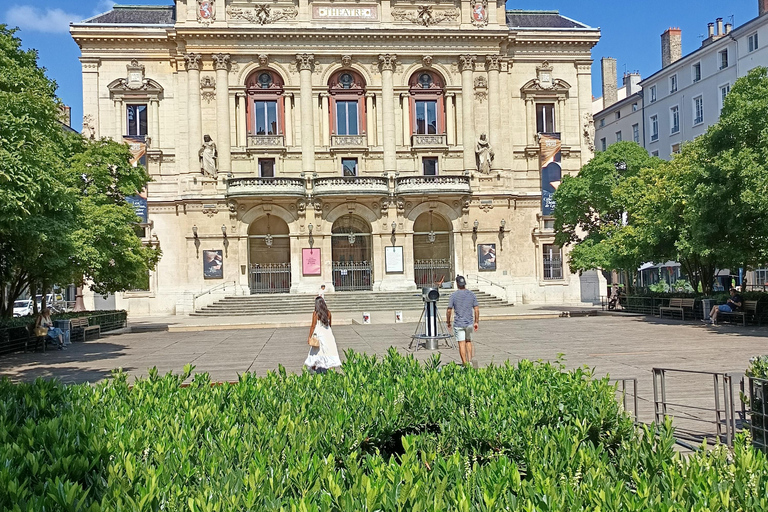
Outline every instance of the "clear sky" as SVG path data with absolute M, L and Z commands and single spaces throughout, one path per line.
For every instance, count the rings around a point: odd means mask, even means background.
M 594 27 L 602 28 L 601 42 L 593 50 L 593 95 L 601 96 L 600 58 L 605 56 L 617 58 L 619 77 L 625 71 L 639 71 L 643 77 L 649 76 L 660 68 L 660 34 L 669 27 L 682 28 L 683 53 L 687 54 L 698 48 L 707 30 L 707 24 L 722 16 L 724 22 L 733 21 L 736 27 L 757 16 L 758 0 L 645 0 L 638 2 L 583 0 L 508 0 L 507 9 L 559 10 L 561 14 Z M 60 98 L 72 108 L 73 127 L 80 130 L 82 118 L 82 86 L 78 47 L 69 36 L 68 25 L 70 21 L 79 21 L 107 10 L 115 3 L 110 0 L 1 0 L 6 7 L 0 11 L 0 23 L 22 28 L 17 34 L 22 40 L 24 47 L 38 49 L 40 58 L 38 62 L 48 70 L 48 76 L 58 82 Z M 170 5 L 173 0 L 125 0 L 117 3 Z

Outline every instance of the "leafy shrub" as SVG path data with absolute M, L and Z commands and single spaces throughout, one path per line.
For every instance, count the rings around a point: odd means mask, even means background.
M 97 310 L 95 311 L 67 312 L 52 314 L 51 316 L 52 320 L 61 320 L 86 316 L 114 314 L 119 314 L 126 315 L 125 310 Z M 34 315 L 29 315 L 21 317 L 0 318 L 0 329 L 14 327 L 26 326 L 27 325 L 35 322 L 36 318 Z
M 768 468 L 765 457 L 740 441 L 732 455 L 723 447 L 686 458 L 675 453 L 669 424 L 657 435 L 647 428 L 637 431 L 615 398 L 615 387 L 584 368 L 566 372 L 561 364 L 523 362 L 473 370 L 454 365 L 440 366 L 437 358 L 423 365 L 392 350 L 383 360 L 349 352 L 342 373 L 292 375 L 281 369 L 262 378 L 244 373 L 236 384 L 212 385 L 207 374 L 196 374 L 187 387 L 181 387 L 193 370 L 188 366 L 183 374 L 160 377 L 155 370 L 129 387 L 127 374 L 116 373 L 111 381 L 94 386 L 67 386 L 40 380 L 28 385 L 0 381 L 0 508 L 11 510 L 242 511 L 259 510 L 313 511 L 526 510 L 628 510 L 759 510 L 767 508 Z

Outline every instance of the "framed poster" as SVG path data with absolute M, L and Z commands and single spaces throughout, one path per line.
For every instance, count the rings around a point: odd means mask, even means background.
M 403 246 L 393 246 L 391 247 L 385 247 L 385 261 L 386 273 L 390 274 L 395 273 L 404 273 L 403 252 Z
M 303 275 L 308 276 L 321 275 L 321 250 L 312 248 L 302 248 L 302 269 Z
M 223 279 L 223 250 L 203 250 L 203 263 L 204 279 Z
M 477 248 L 478 254 L 478 269 L 482 271 L 496 271 L 496 244 L 478 244 Z

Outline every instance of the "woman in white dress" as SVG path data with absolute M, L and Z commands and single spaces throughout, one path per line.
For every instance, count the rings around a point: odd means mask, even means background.
M 309 333 L 308 343 L 311 347 L 307 358 L 304 363 L 308 367 L 315 371 L 324 372 L 331 368 L 342 366 L 336 345 L 335 338 L 331 329 L 332 316 L 328 309 L 324 298 L 318 296 L 315 300 L 315 309 L 313 313 L 312 322 Z M 311 346 L 312 337 L 317 337 L 320 346 Z

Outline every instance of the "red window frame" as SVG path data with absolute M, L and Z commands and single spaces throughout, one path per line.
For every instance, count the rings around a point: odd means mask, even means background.
M 445 112 L 445 101 L 444 80 L 440 75 L 435 72 L 430 70 L 422 69 L 412 74 L 409 80 L 410 124 L 411 135 L 416 134 L 416 101 L 436 101 L 437 125 L 437 135 L 443 135 L 446 133 Z M 427 88 L 425 88 L 419 78 L 424 74 L 428 74 L 431 78 L 431 85 Z
M 332 135 L 338 135 L 337 130 L 337 114 L 336 101 L 356 101 L 358 104 L 358 133 L 365 136 L 367 125 L 366 118 L 367 114 L 365 109 L 366 105 L 365 99 L 366 83 L 360 74 L 352 70 L 347 69 L 343 69 L 334 73 L 330 78 L 328 82 L 330 98 L 330 104 L 329 111 L 331 131 Z M 339 81 L 340 77 L 345 74 L 352 75 L 353 81 L 349 88 L 344 88 Z
M 254 103 L 257 101 L 277 101 L 278 135 L 284 135 L 285 131 L 285 99 L 283 95 L 284 85 L 284 81 L 280 75 L 270 70 L 258 69 L 249 74 L 245 82 L 247 99 L 246 102 L 246 123 L 248 135 L 255 135 L 255 129 L 254 114 L 255 108 Z M 269 74 L 272 80 L 270 86 L 266 88 L 262 87 L 258 79 L 264 73 Z

